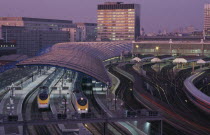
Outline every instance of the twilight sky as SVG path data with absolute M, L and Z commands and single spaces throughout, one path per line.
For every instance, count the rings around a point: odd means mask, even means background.
M 205 3 L 210 3 L 210 0 L 0 0 L 0 16 L 10 16 L 8 17 L 17 16 L 34 17 L 56 19 L 69 19 L 75 22 L 96 22 L 96 13 L 97 5 L 106 1 L 121 1 L 127 3 L 137 3 L 141 4 L 141 27 L 144 27 L 146 32 L 156 32 L 160 29 L 165 29 L 169 30 L 169 31 L 179 27 L 183 27 L 187 26 L 192 25 L 201 30 L 203 26 L 203 8 Z

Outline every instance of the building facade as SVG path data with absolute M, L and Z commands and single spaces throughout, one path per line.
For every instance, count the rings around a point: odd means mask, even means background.
M 74 39 L 73 35 L 68 31 L 63 31 L 64 28 L 76 28 L 76 25 L 71 22 L 73 21 L 65 20 L 45 19 L 36 18 L 16 17 L 0 17 L 0 30 L 1 34 L 0 35 L 0 39 L 3 38 L 5 42 L 12 42 L 16 43 L 17 49 L 17 53 L 20 54 L 24 54 L 30 56 L 34 56 L 40 50 L 54 44 L 62 42 L 67 42 L 71 41 L 72 37 Z
M 0 40 L 0 56 L 14 54 L 18 53 L 17 52 L 16 44 L 15 43 L 7 42 L 7 43 L 2 40 Z
M 205 36 L 210 36 L 210 4 L 205 4 L 204 7 L 204 32 Z
M 66 28 L 73 27 L 75 26 L 71 20 L 64 20 L 48 19 L 35 18 L 19 17 L 0 17 L 0 26 L 19 26 L 27 28 L 25 29 L 36 30 L 62 30 L 62 28 Z
M 11 42 L 16 44 L 17 52 L 17 54 L 24 54 L 29 56 L 33 56 L 36 55 L 39 50 L 40 50 L 56 43 L 65 42 L 69 42 L 69 32 L 57 30 L 50 31 L 48 30 L 31 30 L 24 27 L 16 26 L 3 26 L 1 27 L 2 31 L 2 37 L 6 43 Z
M 81 42 L 82 40 L 82 30 L 80 28 L 74 27 L 72 28 L 63 28 L 62 31 L 65 31 L 69 32 L 69 41 L 72 42 Z
M 97 35 L 97 40 L 105 41 L 126 40 L 133 40 L 137 39 L 140 35 L 140 5 L 138 4 L 125 4 L 121 2 L 105 2 L 104 4 L 100 4 L 98 5 L 97 16 L 97 31 L 98 37 Z
M 194 40 L 190 41 L 189 40 L 183 41 L 175 41 L 169 40 L 167 41 L 143 41 L 133 42 L 132 52 L 134 55 L 137 54 L 144 54 L 163 55 L 167 55 L 165 54 L 172 55 L 177 55 L 175 56 L 185 55 L 206 56 L 210 56 L 210 41 L 204 41 L 202 40 L 198 41 Z
M 82 33 L 81 34 L 81 41 L 85 42 L 92 41 L 96 41 L 97 33 L 97 24 L 95 23 L 76 23 L 77 27 L 77 28 L 81 29 Z

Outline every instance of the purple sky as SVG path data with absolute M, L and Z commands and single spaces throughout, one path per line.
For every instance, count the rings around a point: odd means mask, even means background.
M 144 27 L 146 32 L 156 32 L 160 29 L 168 29 L 169 31 L 178 27 L 183 27 L 187 26 L 192 25 L 201 30 L 203 26 L 203 11 L 204 3 L 210 3 L 210 0 L 0 0 L 0 16 L 16 16 L 37 17 L 41 18 L 62 19 L 70 19 L 76 22 L 96 22 L 96 12 L 97 4 L 102 3 L 106 1 L 121 1 L 127 3 L 137 3 L 141 4 L 141 27 Z

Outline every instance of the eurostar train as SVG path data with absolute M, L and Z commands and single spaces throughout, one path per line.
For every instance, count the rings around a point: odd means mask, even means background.
M 73 91 L 72 98 L 71 97 L 72 103 L 76 111 L 80 114 L 84 113 L 88 113 L 88 100 L 82 92 L 78 90 L 74 90 L 76 91 Z
M 38 108 L 41 109 L 49 109 L 50 102 L 50 98 L 49 91 L 48 87 L 44 86 L 42 88 L 41 86 L 38 94 L 37 99 Z

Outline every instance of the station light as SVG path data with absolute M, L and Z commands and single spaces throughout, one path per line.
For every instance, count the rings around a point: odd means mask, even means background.
M 136 45 L 137 50 L 139 47 L 139 45 Z

